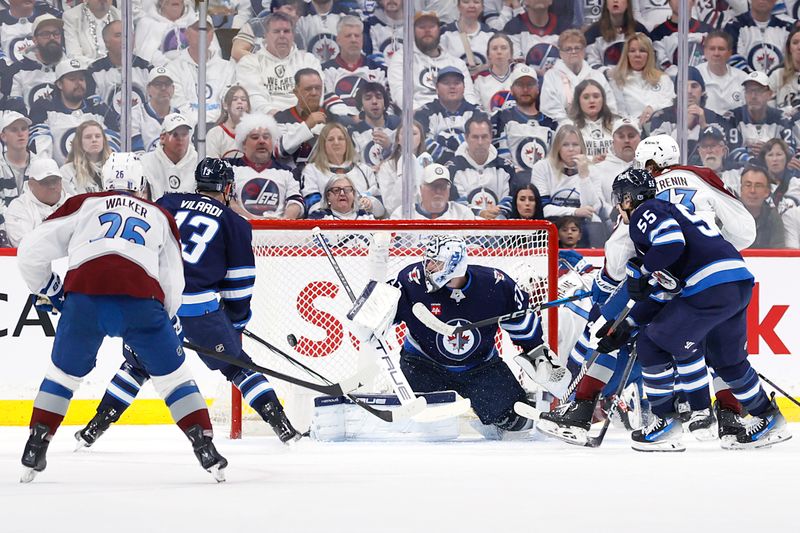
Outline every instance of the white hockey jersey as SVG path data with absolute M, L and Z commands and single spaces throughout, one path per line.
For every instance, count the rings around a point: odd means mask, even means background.
M 783 111 L 785 115 L 791 116 L 800 105 L 800 73 L 796 72 L 790 79 L 784 82 L 784 67 L 780 67 L 772 72 L 769 77 L 770 86 L 775 96 L 775 102 L 776 106 Z
M 732 65 L 747 71 L 756 70 L 768 73 L 782 64 L 786 40 L 793 27 L 793 22 L 772 16 L 767 24 L 756 23 L 749 11 L 737 17 L 723 29 L 730 34 L 735 44 L 734 54 L 729 61 Z
M 299 182 L 295 180 L 291 171 L 273 161 L 271 165 L 260 170 L 250 165 L 243 158 L 230 161 L 234 168 L 235 182 L 235 191 L 233 201 L 237 202 L 242 211 L 248 213 L 253 219 L 266 218 L 282 218 L 288 204 L 293 203 L 304 209 L 304 205 Z
M 5 54 L 7 62 L 14 63 L 21 61 L 34 46 L 32 38 L 32 30 L 34 19 L 44 14 L 49 14 L 61 19 L 61 12 L 39 1 L 33 8 L 33 13 L 30 17 L 18 18 L 14 17 L 8 9 L 0 10 L 0 50 Z
M 514 176 L 514 170 L 498 158 L 497 151 L 494 146 L 490 146 L 489 156 L 485 163 L 481 165 L 475 162 L 468 152 L 466 143 L 463 143 L 455 153 L 455 158 L 450 166 L 451 180 L 457 192 L 459 201 L 465 203 L 477 214 L 482 210 L 490 207 L 497 206 L 504 200 L 510 204 L 510 191 L 511 181 Z
M 338 55 L 340 50 L 336 40 L 337 25 L 342 15 L 333 2 L 333 10 L 325 15 L 315 14 L 310 14 L 300 17 L 295 26 L 295 32 L 300 38 L 306 51 L 312 54 L 322 63 L 329 61 Z
M 376 60 L 381 61 L 387 64 L 397 50 L 402 49 L 403 39 L 403 20 L 394 20 L 389 18 L 380 7 L 374 14 L 366 20 L 364 29 L 365 53 Z
M 415 110 L 437 99 L 435 82 L 439 69 L 449 66 L 458 68 L 464 74 L 465 82 L 464 98 L 471 103 L 476 103 L 473 81 L 466 65 L 463 61 L 441 49 L 438 57 L 432 57 L 421 52 L 414 46 L 413 78 L 415 85 L 413 104 Z M 398 50 L 392 57 L 388 67 L 388 81 L 392 101 L 401 109 L 403 105 L 403 86 L 406 75 L 403 70 L 403 55 L 406 50 Z
M 28 113 L 33 112 L 35 102 L 40 100 L 44 101 L 50 99 L 55 88 L 55 65 L 44 65 L 31 57 L 36 57 L 31 54 L 10 67 L 3 75 L 12 76 L 11 87 L 7 96 L 11 99 L 20 99 Z
M 173 59 L 168 62 L 166 67 L 175 81 L 174 86 L 175 91 L 171 102 L 184 116 L 191 117 L 197 116 L 198 106 L 198 93 L 197 89 L 198 77 L 198 65 L 190 56 L 188 50 L 183 50 Z M 206 123 L 214 123 L 220 118 L 222 101 L 225 93 L 235 81 L 235 67 L 233 63 L 223 59 L 219 54 L 209 51 L 207 62 L 205 95 L 206 99 Z
M 743 71 L 737 68 L 727 67 L 727 73 L 723 76 L 718 76 L 711 72 L 707 62 L 696 66 L 704 80 L 706 87 L 705 92 L 706 96 L 705 107 L 722 116 L 724 116 L 734 109 L 744 104 L 744 89 L 742 84 L 747 78 L 747 74 Z
M 139 298 L 156 299 L 162 302 L 169 316 L 174 316 L 180 305 L 184 286 L 182 254 L 178 230 L 173 217 L 156 205 L 129 195 L 109 191 L 72 197 L 45 221 L 22 240 L 18 252 L 17 259 L 21 274 L 32 293 L 40 292 L 52 273 L 51 261 L 67 256 L 69 264 L 63 287 L 66 293 L 74 292 L 93 295 L 125 295 Z M 125 221 L 119 227 L 111 225 L 105 220 L 104 213 Z
M 114 65 L 106 55 L 90 64 L 89 71 L 95 83 L 95 94 L 99 96 L 107 106 L 112 107 L 117 113 L 121 113 L 121 93 L 122 79 L 121 68 Z M 134 56 L 131 70 L 132 108 L 147 100 L 146 88 L 148 83 L 148 78 L 151 65 L 141 58 Z
M 140 143 L 142 150 L 146 152 L 151 152 L 155 150 L 159 147 L 163 118 L 158 115 L 149 104 L 145 102 L 137 106 L 132 109 L 132 129 L 134 137 L 134 144 Z M 169 113 L 177 113 L 178 109 L 173 107 Z
M 607 80 L 602 73 L 590 67 L 585 60 L 581 69 L 576 75 L 562 60 L 558 60 L 551 69 L 546 72 L 541 87 L 540 99 L 542 112 L 559 123 L 568 118 L 567 111 L 573 100 L 575 87 L 585 79 L 592 79 L 596 81 L 603 87 L 606 94 L 607 104 L 612 112 L 617 113 L 617 102 Z
M 563 173 L 557 173 L 547 158 L 536 163 L 531 170 L 531 182 L 536 186 L 540 193 L 545 217 L 573 216 L 576 210 L 583 206 L 592 206 L 596 212 L 600 212 L 602 205 L 599 190 L 599 185 L 591 174 L 588 178 L 582 178 L 577 174 L 569 176 Z M 595 214 L 592 221 L 600 221 L 599 217 Z
M 457 21 L 446 25 L 441 30 L 441 34 L 440 43 L 443 50 L 452 55 L 459 58 L 467 64 L 469 63 L 461 33 Z M 475 65 L 478 65 L 487 63 L 487 48 L 489 40 L 492 36 L 493 32 L 490 27 L 484 24 L 479 24 L 478 29 L 473 32 L 464 34 L 474 58 Z
M 384 216 L 385 210 L 382 203 L 375 197 L 380 195 L 375 174 L 370 167 L 362 163 L 356 163 L 341 167 L 332 167 L 329 172 L 324 172 L 312 163 L 305 166 L 302 173 L 302 193 L 306 202 L 311 204 L 307 207 L 309 214 L 319 209 L 321 196 L 331 178 L 339 175 L 349 178 L 361 197 L 369 197 L 373 206 L 372 212 L 374 216 L 380 218 Z
M 498 76 L 489 70 L 481 72 L 474 81 L 474 88 L 476 95 L 478 105 L 485 112 L 491 115 L 502 109 L 507 102 L 513 101 L 513 97 L 510 92 L 511 84 L 511 73 L 514 71 L 510 69 L 504 76 Z
M 64 41 L 66 52 L 69 57 L 81 56 L 90 60 L 98 59 L 106 55 L 107 51 L 102 34 L 104 27 L 113 21 L 122 19 L 120 11 L 116 6 L 109 6 L 109 10 L 105 17 L 96 18 L 87 5 L 84 3 L 68 9 L 63 13 L 64 31 Z
M 668 75 L 662 74 L 659 81 L 654 85 L 645 80 L 640 72 L 631 71 L 624 84 L 620 85 L 612 78 L 610 82 L 617 105 L 617 111 L 619 115 L 637 119 L 648 105 L 655 111 L 669 107 L 674 103 L 676 95 L 672 81 Z
M 196 192 L 196 181 L 194 176 L 198 155 L 194 147 L 190 144 L 184 157 L 176 163 L 172 162 L 164 152 L 163 147 L 147 153 L 141 157 L 141 162 L 151 190 L 151 196 L 154 201 L 167 193 L 184 192 Z
M 243 154 L 240 151 L 235 139 L 235 132 L 231 131 L 223 124 L 219 124 L 208 131 L 206 138 L 206 156 L 214 158 L 232 158 L 239 157 Z

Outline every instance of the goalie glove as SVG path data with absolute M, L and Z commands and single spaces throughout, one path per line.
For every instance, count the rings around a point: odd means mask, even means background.
M 37 295 L 33 295 L 34 301 L 34 306 L 37 310 L 54 314 L 62 310 L 65 298 L 63 284 L 59 275 L 55 273 L 52 273 L 46 285 L 41 289 Z
M 560 397 L 564 395 L 569 386 L 572 377 L 569 371 L 564 367 L 558 365 L 552 360 L 547 344 L 542 344 L 528 352 L 515 355 L 514 359 L 517 363 L 531 378 L 535 382 L 556 397 Z
M 362 340 L 368 340 L 373 336 L 383 338 L 389 326 L 393 324 L 401 291 L 396 287 L 386 283 L 370 280 L 361 294 L 356 300 L 351 310 L 347 313 L 347 317 L 351 322 L 351 331 Z

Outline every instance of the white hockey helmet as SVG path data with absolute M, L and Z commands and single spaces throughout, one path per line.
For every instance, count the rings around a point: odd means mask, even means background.
M 647 138 L 641 141 L 637 147 L 635 153 L 635 167 L 644 169 L 649 161 L 653 161 L 658 168 L 662 169 L 672 165 L 676 165 L 680 163 L 680 150 L 678 144 L 670 135 L 664 134 L 658 134 Z
M 433 235 L 424 242 L 425 247 L 423 264 L 427 291 L 429 293 L 435 292 L 448 283 L 451 279 L 465 275 L 467 267 L 467 251 L 466 244 L 463 238 L 451 235 Z
M 146 185 L 146 180 L 143 167 L 137 155 L 129 152 L 122 152 L 118 153 L 112 153 L 102 168 L 103 186 L 104 190 L 111 190 L 139 192 L 145 189 Z

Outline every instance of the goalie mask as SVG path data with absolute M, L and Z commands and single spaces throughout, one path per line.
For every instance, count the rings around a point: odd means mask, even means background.
M 437 235 L 427 240 L 425 244 L 423 266 L 427 291 L 429 293 L 434 292 L 445 286 L 451 279 L 466 275 L 467 263 L 467 253 L 465 241 L 461 237 Z

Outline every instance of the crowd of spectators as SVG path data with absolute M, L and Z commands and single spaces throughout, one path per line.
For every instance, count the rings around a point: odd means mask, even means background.
M 602 246 L 617 218 L 610 194 L 613 178 L 630 164 L 639 141 L 656 133 L 677 137 L 677 93 L 687 93 L 689 163 L 713 169 L 758 222 L 757 248 L 800 248 L 800 33 L 798 0 L 690 0 L 688 86 L 677 87 L 678 0 L 414 0 L 414 43 L 403 43 L 404 0 L 231 0 L 211 2 L 207 39 L 203 41 L 195 3 L 189 0 L 131 0 L 135 29 L 131 70 L 122 73 L 123 28 L 118 0 L 0 0 L 0 246 L 11 246 L 71 195 L 101 189 L 101 168 L 111 152 L 120 150 L 120 113 L 123 73 L 132 81 L 131 141 L 147 172 L 151 197 L 194 190 L 200 51 L 206 49 L 205 84 L 206 154 L 230 159 L 236 175 L 235 209 L 245 218 L 400 219 L 403 175 L 400 116 L 406 79 L 414 82 L 413 162 L 416 196 L 412 217 L 418 219 L 548 219 L 557 223 L 562 247 Z M 414 54 L 413 72 L 403 71 L 403 54 Z

